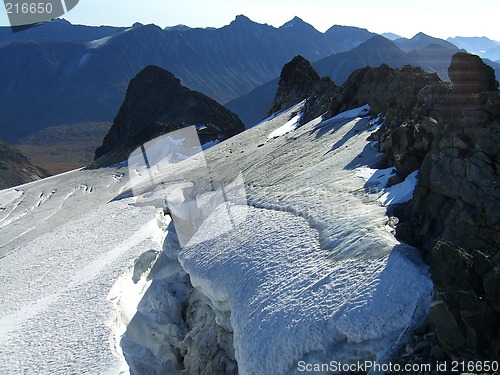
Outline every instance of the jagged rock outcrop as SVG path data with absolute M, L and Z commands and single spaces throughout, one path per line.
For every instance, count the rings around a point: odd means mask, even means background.
M 311 65 L 310 62 L 303 57 L 298 55 L 283 67 L 280 77 L 279 85 L 272 107 L 268 110 L 268 115 L 284 110 L 306 99 L 303 116 L 300 123 L 304 124 L 317 117 L 324 114 L 327 116 L 333 99 L 337 95 L 338 88 L 329 77 L 325 77 L 321 78 Z
M 405 177 L 418 168 L 430 148 L 434 135 L 434 125 L 432 118 L 440 117 L 440 113 L 443 109 L 443 98 L 450 89 L 448 84 L 440 80 L 436 74 L 426 73 L 422 69 L 410 66 L 405 66 L 400 69 L 393 69 L 384 64 L 379 67 L 367 67 L 355 71 L 341 87 L 339 95 L 332 101 L 331 113 L 334 115 L 345 110 L 366 104 L 370 104 L 372 117 L 381 113 L 385 115 L 384 126 L 380 131 L 373 135 L 373 139 L 379 142 L 379 148 L 384 151 L 383 167 L 395 166 L 398 174 L 397 182 Z
M 438 240 L 446 240 L 468 249 L 477 249 L 497 258 L 496 262 L 500 262 L 498 251 L 500 245 L 500 91 L 481 92 L 477 90 L 498 87 L 495 77 L 489 74 L 488 66 L 469 67 L 462 77 L 457 73 L 465 60 L 460 52 L 458 58 L 454 57 L 450 69 L 453 85 L 451 93 L 444 98 L 444 107 L 435 130 L 435 139 L 420 168 L 419 184 L 415 193 L 414 211 L 418 218 L 419 237 L 425 248 L 431 249 Z M 471 83 L 470 77 L 479 77 L 477 84 Z
M 0 189 L 4 189 L 40 179 L 49 176 L 49 173 L 43 169 L 34 165 L 20 152 L 5 142 L 0 139 Z
M 498 89 L 498 83 L 495 78 L 495 72 L 490 66 L 485 64 L 479 56 L 473 55 L 466 53 L 460 52 L 453 55 L 451 64 L 448 73 L 455 92 L 463 94 L 470 94 L 490 91 L 494 91 Z
M 369 103 L 373 115 L 384 113 L 386 128 L 391 128 L 425 115 L 436 115 L 430 110 L 437 111 L 441 108 L 437 102 L 439 95 L 448 89 L 447 84 L 441 81 L 435 73 L 426 73 L 421 69 L 407 65 L 400 69 L 393 69 L 384 64 L 379 67 L 366 67 L 353 72 L 347 81 L 341 86 L 339 95 L 332 104 L 332 113 L 336 114 L 345 110 Z
M 191 125 L 203 125 L 198 132 L 201 143 L 217 140 L 224 140 L 244 130 L 244 126 L 236 115 L 212 99 L 198 92 L 189 89 L 181 85 L 179 80 L 171 73 L 159 67 L 149 66 L 143 70 L 130 82 L 124 102 L 108 133 L 104 138 L 102 146 L 96 149 L 94 166 L 99 167 L 113 164 L 127 159 L 130 153 L 142 144 L 160 135 Z

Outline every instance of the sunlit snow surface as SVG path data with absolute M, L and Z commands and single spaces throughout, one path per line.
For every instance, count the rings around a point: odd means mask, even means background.
M 108 326 L 111 316 L 112 305 L 106 298 L 115 281 L 140 254 L 151 248 L 159 248 L 163 239 L 161 219 L 154 207 L 135 208 L 124 201 L 108 203 L 120 190 L 127 178 L 121 170 L 105 169 L 98 171 L 77 171 L 0 192 L 0 346 L 0 374 L 16 373 L 35 374 L 117 373 L 122 365 L 111 349 L 110 336 L 113 330 Z
M 0 319 L 0 372 L 25 373 L 119 373 L 121 353 L 134 373 L 187 374 L 186 367 L 207 369 L 203 361 L 210 348 L 195 350 L 208 337 L 217 337 L 227 355 L 215 359 L 221 362 L 234 355 L 240 374 L 296 374 L 298 361 L 313 363 L 364 360 L 386 361 L 410 329 L 426 317 L 433 289 L 428 273 L 414 249 L 398 242 L 386 229 L 386 209 L 379 200 L 383 190 L 374 195 L 360 175 L 363 168 L 375 168 L 379 156 L 367 140 L 369 121 L 364 117 L 369 110 L 365 106 L 327 121 L 316 120 L 271 138 L 269 134 L 295 121 L 303 103 L 264 121 L 260 125 L 215 146 L 201 154 L 177 153 L 191 157 L 165 169 L 158 163 L 149 175 L 132 163 L 128 168 L 77 172 L 0 193 L 2 242 L 0 265 L 2 311 Z M 161 245 L 167 220 L 157 210 L 168 204 L 179 239 L 171 233 Z M 201 318 L 186 324 L 181 306 L 189 302 L 188 315 Z M 179 353 L 199 353 L 181 361 Z M 142 253 L 134 268 L 127 268 Z M 376 181 L 381 190 L 386 182 Z

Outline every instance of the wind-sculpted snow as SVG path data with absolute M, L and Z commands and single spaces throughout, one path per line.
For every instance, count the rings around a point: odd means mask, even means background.
M 226 235 L 203 241 L 204 236 L 220 229 L 216 211 L 203 225 L 194 237 L 199 244 L 186 247 L 181 253 L 181 263 L 190 276 L 193 286 L 210 299 L 212 305 L 228 304 L 231 318 L 230 322 L 234 335 L 234 346 L 240 374 L 283 374 L 292 372 L 299 361 L 326 363 L 332 360 L 385 360 L 411 324 L 423 318 L 424 306 L 429 295 L 422 296 L 422 287 L 413 287 L 422 281 L 424 273 L 401 253 L 406 248 L 397 249 L 389 256 L 366 254 L 365 259 L 358 257 L 335 257 L 330 250 L 321 249 L 317 233 L 309 227 L 307 221 L 289 213 L 244 207 L 240 206 L 234 213 L 246 216 L 246 220 L 236 229 Z
M 177 204 L 169 206 L 179 238 L 186 234 L 189 240 L 178 254 L 182 270 L 189 276 L 192 298 L 176 300 L 188 311 L 197 311 L 199 321 L 176 319 L 161 323 L 156 319 L 146 319 L 149 339 L 135 337 L 136 346 L 126 341 L 125 356 L 132 368 L 157 368 L 163 364 L 170 374 L 189 372 L 194 368 L 229 368 L 234 374 L 234 359 L 240 374 L 285 374 L 298 372 L 297 363 L 328 363 L 334 360 L 346 362 L 369 360 L 386 361 L 410 330 L 425 319 L 431 299 L 432 285 L 427 272 L 415 249 L 398 242 L 386 228 L 386 210 L 378 200 L 384 193 L 386 181 L 370 189 L 358 175 L 360 168 L 374 167 L 379 157 L 374 147 L 367 141 L 369 120 L 357 117 L 368 112 L 365 106 L 324 122 L 319 119 L 270 139 L 269 134 L 289 122 L 297 108 L 272 117 L 255 128 L 228 140 L 199 155 L 171 167 L 168 175 L 156 174 L 158 183 L 143 194 L 144 201 L 159 202 L 157 195 Z M 215 187 L 235 188 L 238 174 L 244 182 L 245 200 L 209 200 L 201 198 L 213 194 Z M 208 336 L 218 335 L 227 339 L 206 342 L 209 351 L 226 353 L 216 361 L 200 354 L 193 360 L 197 340 L 192 339 L 201 331 Z M 168 282 L 145 293 L 141 319 L 158 313 L 148 301 L 165 298 Z M 158 334 L 175 349 L 160 352 L 151 342 Z M 166 327 L 177 326 L 175 336 L 165 335 Z M 168 271 L 177 259 L 163 265 Z M 232 342 L 234 353 L 227 349 L 228 340 Z M 130 331 L 136 331 L 139 325 L 131 324 Z M 184 366 L 178 355 L 186 358 Z M 154 268 L 163 269 L 157 262 Z
M 112 305 L 107 299 L 108 292 L 120 274 L 143 252 L 152 248 L 161 248 L 163 220 L 157 209 L 150 207 L 137 208 L 130 205 L 131 201 L 106 202 L 121 190 L 123 184 L 120 180 L 121 172 L 109 169 L 100 171 L 78 171 L 29 184 L 0 192 L 1 220 L 0 297 L 1 304 L 0 315 L 0 374 L 53 374 L 118 372 L 122 365 L 111 349 L 109 338 L 112 332 L 109 323 Z

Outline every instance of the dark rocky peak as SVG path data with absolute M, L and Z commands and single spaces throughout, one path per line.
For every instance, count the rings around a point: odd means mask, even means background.
M 337 88 L 333 83 L 330 78 L 325 77 L 321 78 L 311 65 L 310 62 L 303 57 L 298 55 L 284 66 L 281 73 L 278 89 L 272 106 L 268 113 L 271 114 L 289 108 L 307 98 L 306 108 L 301 122 L 304 123 L 328 111 L 333 95 L 337 93 Z
M 495 78 L 495 73 L 492 67 L 485 64 L 479 56 L 473 55 L 466 53 L 458 52 L 453 57 L 448 72 L 454 91 L 460 94 L 473 94 L 490 91 L 494 91 L 498 89 L 499 85 Z
M 148 66 L 130 81 L 124 102 L 101 146 L 95 152 L 96 167 L 110 165 L 127 159 L 131 151 L 148 141 L 158 136 L 187 126 L 203 124 L 198 133 L 201 143 L 217 140 L 224 140 L 244 130 L 244 126 L 237 116 L 212 99 L 196 91 L 191 90 L 183 86 L 173 74 L 157 66 Z
M 311 93 L 315 84 L 320 80 L 320 77 L 311 65 L 309 61 L 299 54 L 286 64 L 285 64 L 281 72 L 278 89 L 273 104 L 268 113 L 269 114 L 283 110 L 307 98 Z
M 280 75 L 280 87 L 286 89 L 292 86 L 297 85 L 308 85 L 312 84 L 320 79 L 319 75 L 317 73 L 311 65 L 310 62 L 300 55 L 298 55 L 292 59 L 289 63 L 285 64 L 282 71 Z

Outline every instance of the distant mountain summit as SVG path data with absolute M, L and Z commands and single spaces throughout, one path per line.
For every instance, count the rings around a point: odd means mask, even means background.
M 451 43 L 452 43 L 458 47 L 466 50 L 469 52 L 494 61 L 500 61 L 500 42 L 492 40 L 486 37 L 462 37 L 458 36 L 456 37 L 446 39 Z
M 355 27 L 338 25 L 334 25 L 325 32 L 326 37 L 330 40 L 330 42 L 336 45 L 338 52 L 343 52 L 348 51 L 358 46 L 369 39 L 377 35 L 377 34 L 370 32 L 366 29 Z
M 408 52 L 412 51 L 416 49 L 424 48 L 432 44 L 437 44 L 444 47 L 454 50 L 458 50 L 457 46 L 449 42 L 438 38 L 433 37 L 421 32 L 420 32 L 410 39 L 404 38 L 395 39 L 394 43 L 404 51 Z
M 104 138 L 102 146 L 96 149 L 95 156 L 96 166 L 104 166 L 113 164 L 127 159 L 131 151 L 148 141 L 160 135 L 191 125 L 199 125 L 198 134 L 202 143 L 218 140 L 224 140 L 244 130 L 244 126 L 237 116 L 212 99 L 196 91 L 191 90 L 183 86 L 173 74 L 157 66 L 149 66 L 144 69 L 134 78 L 130 82 L 125 99 L 115 119 L 111 128 Z
M 364 42 L 357 47 L 349 51 L 333 55 L 312 64 L 320 75 L 329 75 L 337 85 L 341 85 L 347 80 L 351 73 L 357 69 L 369 66 L 379 66 L 382 64 L 386 64 L 393 68 L 399 68 L 405 65 L 411 65 L 412 61 L 406 54 L 391 41 L 381 36 L 377 35 Z

